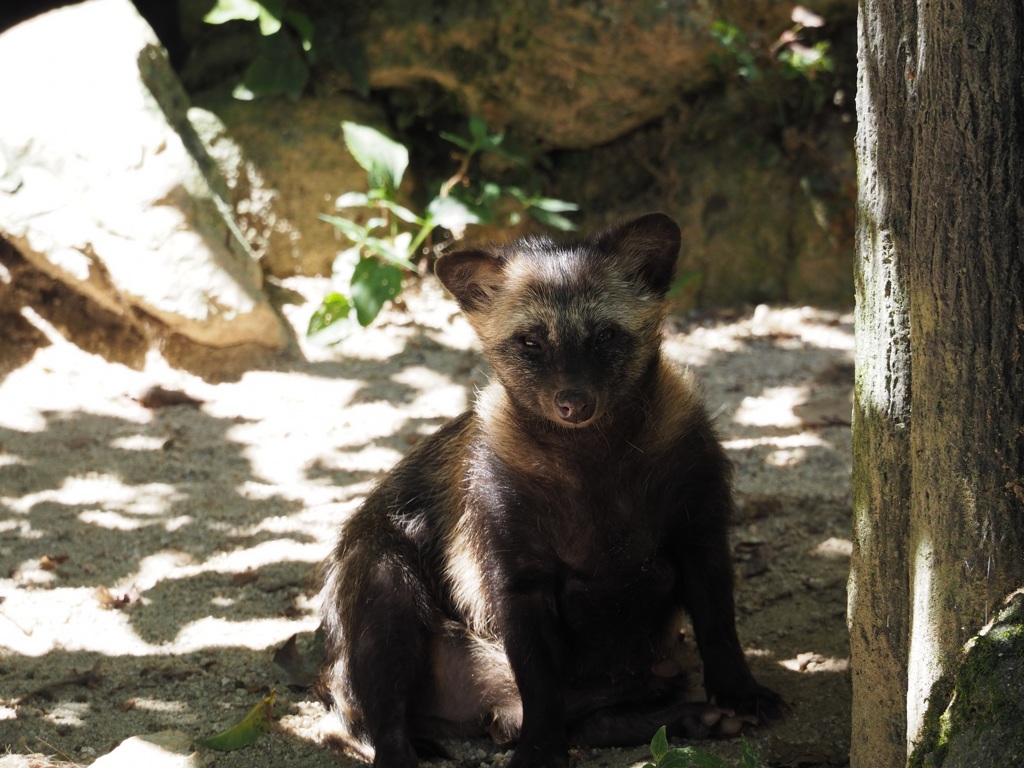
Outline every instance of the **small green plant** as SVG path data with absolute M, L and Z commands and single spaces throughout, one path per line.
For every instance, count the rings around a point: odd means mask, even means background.
M 469 175 L 472 159 L 485 152 L 495 153 L 517 165 L 527 161 L 503 147 L 503 134 L 491 134 L 483 120 L 474 116 L 469 122 L 469 138 L 445 133 L 442 137 L 462 150 L 457 172 L 441 183 L 436 194 L 419 213 L 398 202 L 398 191 L 409 163 L 408 148 L 371 127 L 348 122 L 342 124 L 344 140 L 350 154 L 367 173 L 368 192 L 347 192 L 337 199 L 336 208 L 343 211 L 362 209 L 364 215 L 321 215 L 321 219 L 333 225 L 350 243 L 335 259 L 332 277 L 335 286 L 312 316 L 306 334 L 328 344 L 340 340 L 345 327 L 339 324 L 354 312 L 359 325 L 369 326 L 386 303 L 399 295 L 405 275 L 414 271 L 436 229 L 441 229 L 459 238 L 468 226 L 478 224 L 514 225 L 519 219 L 519 211 L 499 213 L 498 201 L 511 200 L 541 223 L 567 231 L 576 227 L 564 214 L 578 209 L 575 204 L 526 192 L 522 188 L 494 183 L 473 184 Z M 446 243 L 431 245 L 436 254 Z
M 667 741 L 666 728 L 662 726 L 651 741 L 651 750 L 654 762 L 645 764 L 643 768 L 737 768 L 731 763 L 706 751 L 692 747 L 672 748 Z M 764 768 L 763 764 L 756 755 L 746 738 L 741 739 L 742 760 L 738 768 Z
M 218 25 L 233 21 L 257 22 L 260 34 L 260 51 L 247 69 L 242 80 L 232 92 L 236 99 L 247 100 L 282 94 L 296 100 L 309 82 L 311 66 L 322 60 L 349 74 L 357 90 L 365 97 L 370 94 L 364 47 L 356 40 L 345 35 L 342 23 L 332 14 L 314 22 L 307 14 L 287 7 L 286 0 L 217 0 L 216 4 L 204 17 L 205 22 Z
M 757 62 L 757 58 L 745 35 L 736 25 L 720 20 L 712 23 L 710 34 L 723 50 L 724 55 L 718 52 L 710 54 L 709 59 L 714 66 L 721 71 L 727 71 L 731 68 L 735 69 L 737 75 L 742 79 L 749 82 L 757 81 L 763 77 L 762 72 Z
M 558 230 L 571 231 L 576 229 L 575 224 L 562 214 L 579 210 L 576 204 L 542 196 L 535 192 L 528 193 L 518 186 L 503 186 L 490 182 L 482 184 L 476 189 L 466 182 L 470 181 L 469 172 L 472 160 L 482 153 L 493 153 L 515 165 L 524 166 L 528 163 L 524 157 L 507 149 L 504 145 L 504 134 L 491 134 L 484 120 L 476 115 L 468 120 L 469 138 L 443 131 L 439 136 L 462 150 L 460 165 L 456 172 L 443 183 L 439 192 L 439 196 L 457 195 L 480 217 L 481 223 L 502 223 L 512 225 L 518 223 L 518 211 L 510 212 L 508 221 L 500 222 L 496 204 L 504 198 L 510 198 L 518 202 L 524 211 L 541 223 Z
M 814 80 L 825 74 L 833 72 L 834 63 L 830 53 L 831 42 L 827 41 L 819 41 L 811 47 L 793 44 L 780 51 L 777 58 L 781 66 L 782 76 L 787 79 L 803 78 L 807 80 Z
M 722 20 L 714 22 L 709 31 L 710 36 L 717 42 L 720 50 L 709 55 L 709 62 L 725 75 L 737 77 L 748 84 L 763 81 L 768 84 L 759 86 L 758 93 L 767 94 L 778 93 L 778 120 L 787 125 L 796 117 L 818 113 L 831 93 L 828 76 L 834 72 L 834 61 L 831 54 L 831 42 L 823 39 L 809 45 L 804 39 L 805 30 L 824 26 L 824 19 L 798 6 L 793 13 L 791 26 L 784 30 L 772 44 L 753 44 L 738 26 Z M 791 87 L 787 95 L 782 85 L 787 82 L 799 86 L 794 94 Z
M 249 66 L 241 82 L 235 87 L 233 94 L 237 99 L 246 100 L 282 93 L 296 99 L 305 88 L 309 78 L 307 55 L 312 51 L 314 30 L 309 17 L 302 12 L 286 9 L 283 0 L 219 0 L 203 19 L 209 24 L 220 24 L 237 20 L 257 22 L 261 36 L 261 51 Z
M 783 78 L 803 78 L 809 81 L 813 81 L 824 75 L 834 72 L 834 62 L 831 56 L 831 43 L 824 39 L 809 46 L 801 39 L 804 30 L 825 27 L 825 19 L 802 6 L 795 6 L 791 16 L 794 25 L 783 32 L 771 49 L 777 53 L 777 58 L 782 68 Z
M 752 82 L 762 79 L 767 69 L 777 67 L 780 76 L 785 79 L 804 78 L 811 81 L 834 70 L 834 63 L 830 53 L 831 43 L 825 39 L 810 46 L 803 43 L 801 35 L 806 27 L 824 25 L 823 19 L 806 14 L 795 18 L 793 25 L 782 32 L 777 40 L 765 51 L 760 51 L 752 45 L 743 31 L 737 26 L 722 20 L 713 22 L 709 33 L 722 49 L 722 53 L 712 53 L 709 58 L 711 63 L 722 72 L 733 70 L 741 79 Z

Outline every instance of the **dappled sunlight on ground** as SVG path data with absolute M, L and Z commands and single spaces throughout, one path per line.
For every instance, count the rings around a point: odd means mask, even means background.
M 736 423 L 749 426 L 786 428 L 800 426 L 801 421 L 794 411 L 794 407 L 806 401 L 807 393 L 806 387 L 800 386 L 770 387 L 759 396 L 744 398 L 733 417 Z
M 234 723 L 273 688 L 278 692 L 276 732 L 249 749 L 216 756 L 218 768 L 282 765 L 335 766 L 338 760 L 315 742 L 322 710 L 273 660 L 275 650 L 296 633 L 310 647 L 318 609 L 318 565 L 333 544 L 337 524 L 412 444 L 467 407 L 488 378 L 467 325 L 435 285 L 404 294 L 409 311 L 387 310 L 379 323 L 328 349 L 304 345 L 305 358 L 282 361 L 276 369 L 249 371 L 233 382 L 214 384 L 169 366 L 154 352 L 140 371 L 85 353 L 45 327 L 48 344 L 18 357 L 27 361 L 0 379 L 0 711 L 4 743 L 16 751 L 58 753 L 87 763 L 130 736 L 170 728 L 200 737 Z M 666 334 L 667 355 L 698 372 L 723 440 L 736 466 L 738 607 L 740 630 L 757 674 L 789 699 L 795 711 L 785 725 L 750 734 L 762 755 L 781 739 L 793 754 L 814 754 L 819 743 L 835 744 L 841 761 L 849 727 L 844 610 L 849 548 L 849 413 L 842 408 L 852 382 L 852 330 L 849 317 L 814 309 L 759 309 L 750 315 L 675 319 Z M 139 394 L 155 384 L 199 400 L 194 406 L 144 407 Z M 625 765 L 644 758 L 644 750 L 580 755 L 578 766 Z M 318 297 L 312 303 L 285 308 L 293 324 L 302 329 Z M 483 742 L 470 747 L 476 766 L 501 752 Z M 727 757 L 738 747 L 725 741 L 713 747 Z M 297 279 L 300 290 L 323 285 Z

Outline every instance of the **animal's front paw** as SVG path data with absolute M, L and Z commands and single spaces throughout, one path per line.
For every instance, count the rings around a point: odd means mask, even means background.
M 714 701 L 722 706 L 732 710 L 740 716 L 754 717 L 760 724 L 767 724 L 784 719 L 790 707 L 783 698 L 774 691 L 753 681 L 739 690 L 716 696 Z
M 694 702 L 689 704 L 674 727 L 669 729 L 670 734 L 692 739 L 716 738 L 733 736 L 739 733 L 745 725 L 757 724 L 757 718 L 750 715 L 737 715 L 735 711 L 706 702 Z

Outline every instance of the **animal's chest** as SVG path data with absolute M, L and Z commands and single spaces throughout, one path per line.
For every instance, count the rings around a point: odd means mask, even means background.
M 657 613 L 668 597 L 675 582 L 675 574 L 668 556 L 663 521 L 658 514 L 654 500 L 643 496 L 642 489 L 623 484 L 595 484 L 590 492 L 577 492 L 562 499 L 559 508 L 548 508 L 546 541 L 540 542 L 542 555 L 549 558 L 555 603 L 559 616 L 570 631 L 587 633 L 600 626 L 605 633 L 610 625 L 645 623 L 645 615 Z
M 607 627 L 611 624 L 645 622 L 645 616 L 657 611 L 669 594 L 675 581 L 674 571 L 663 550 L 652 542 L 640 537 L 610 538 L 600 532 L 595 535 L 595 547 L 588 557 L 579 560 L 561 561 L 561 578 L 557 581 L 556 600 L 560 616 L 569 629 L 587 633 L 594 626 Z

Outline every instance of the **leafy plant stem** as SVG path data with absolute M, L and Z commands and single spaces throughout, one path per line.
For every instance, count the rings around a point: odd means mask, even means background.
M 411 242 L 409 248 L 410 257 L 415 255 L 433 230 L 435 226 L 429 217 Z
M 350 274 L 347 287 L 334 286 L 311 318 L 306 333 L 329 345 L 341 340 L 346 324 L 330 330 L 330 326 L 350 318 L 354 308 L 356 321 L 364 327 L 373 321 L 384 305 L 398 296 L 406 273 L 417 271 L 416 260 L 423 255 L 423 247 L 434 231 L 441 228 L 458 240 L 468 225 L 495 221 L 494 202 L 500 198 L 516 202 L 538 221 L 562 229 L 573 229 L 575 225 L 560 214 L 578 209 L 574 204 L 523 192 L 519 187 L 504 187 L 489 181 L 476 190 L 469 184 L 472 160 L 483 153 L 495 153 L 517 165 L 526 162 L 501 146 L 504 134 L 491 134 L 482 118 L 474 117 L 469 120 L 470 139 L 455 135 L 441 135 L 461 149 L 457 171 L 440 185 L 439 191 L 420 214 L 398 202 L 398 190 L 409 161 L 408 148 L 371 127 L 348 122 L 342 124 L 345 143 L 351 155 L 367 173 L 368 191 L 347 191 L 336 200 L 337 209 L 367 208 L 370 214 L 355 218 L 321 215 L 321 219 L 333 225 L 351 244 L 335 260 L 335 274 Z M 518 222 L 518 212 L 508 215 L 507 222 Z
M 470 150 L 462 154 L 460 165 L 454 174 L 445 181 L 441 186 L 439 193 L 439 197 L 447 197 L 455 186 L 465 180 L 468 174 L 471 160 L 476 153 L 472 148 Z

